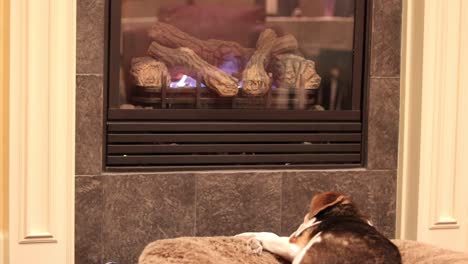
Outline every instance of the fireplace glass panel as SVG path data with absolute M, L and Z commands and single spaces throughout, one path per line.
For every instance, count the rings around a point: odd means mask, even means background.
M 234 0 L 194 0 L 190 1 L 174 0 L 120 0 L 120 18 L 119 37 L 111 41 L 119 41 L 119 58 L 118 81 L 110 77 L 110 98 L 115 98 L 117 102 L 111 102 L 111 107 L 126 109 L 257 109 L 322 111 L 327 110 L 359 110 L 361 105 L 353 103 L 360 100 L 361 93 L 354 78 L 361 78 L 353 68 L 355 61 L 355 0 Z

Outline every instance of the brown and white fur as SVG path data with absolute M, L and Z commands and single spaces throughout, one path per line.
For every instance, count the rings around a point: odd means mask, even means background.
M 294 264 L 315 264 L 319 263 L 328 264 L 344 264 L 348 263 L 371 264 L 381 263 L 390 264 L 401 264 L 401 258 L 398 248 L 374 228 L 368 219 L 363 215 L 349 198 L 339 193 L 327 192 L 314 196 L 310 205 L 310 209 L 303 222 L 294 233 L 287 237 L 280 237 L 273 233 L 263 232 L 242 233 L 238 236 L 245 236 L 252 237 L 250 241 L 259 252 L 263 249 L 280 256 Z

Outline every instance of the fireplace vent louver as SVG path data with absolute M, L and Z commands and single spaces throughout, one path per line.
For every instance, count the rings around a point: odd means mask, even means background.
M 360 166 L 361 160 L 361 122 L 289 122 L 286 127 L 283 122 L 261 122 L 257 123 L 241 122 L 186 122 L 182 123 L 168 122 L 133 122 L 109 121 L 108 126 L 107 164 L 111 170 L 128 169 L 128 167 L 144 169 L 167 169 L 184 167 L 188 169 L 201 166 L 214 168 L 228 166 L 232 168 L 260 167 L 300 166 L 305 165 L 309 166 L 346 167 Z

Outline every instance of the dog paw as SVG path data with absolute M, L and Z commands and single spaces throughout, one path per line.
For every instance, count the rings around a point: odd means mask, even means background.
M 252 253 L 257 255 L 261 255 L 262 251 L 263 251 L 263 247 L 261 242 L 254 237 L 253 237 L 249 239 L 248 239 L 247 243 Z

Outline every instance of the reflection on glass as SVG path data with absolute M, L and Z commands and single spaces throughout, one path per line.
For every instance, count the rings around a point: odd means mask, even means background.
M 352 93 L 352 72 L 354 25 L 354 0 L 348 0 L 198 0 L 194 1 L 170 0 L 122 0 L 120 87 L 120 108 L 214 109 L 279 109 L 302 110 L 330 110 L 351 109 Z

